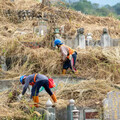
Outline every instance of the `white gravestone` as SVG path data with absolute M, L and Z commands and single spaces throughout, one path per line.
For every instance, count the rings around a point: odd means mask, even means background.
M 90 33 L 87 34 L 87 40 L 86 38 L 87 43 L 87 46 L 91 46 L 92 40 L 92 34 Z
M 79 38 L 78 41 L 78 47 L 82 49 L 85 49 L 86 47 L 85 36 L 82 34 L 80 34 L 78 38 Z
M 110 47 L 112 42 L 111 41 L 110 35 L 108 34 L 108 30 L 105 28 L 103 28 L 103 33 L 101 37 L 101 45 L 103 48 L 108 47 Z
M 101 36 L 101 46 L 104 47 L 110 47 L 111 45 L 111 39 L 109 35 L 107 34 L 105 34 Z

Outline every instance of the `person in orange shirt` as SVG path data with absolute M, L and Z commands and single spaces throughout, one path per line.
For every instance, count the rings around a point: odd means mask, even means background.
M 60 41 L 62 40 L 56 39 L 54 42 L 54 46 L 56 46 L 60 49 L 62 57 L 63 63 L 63 69 L 62 73 L 65 74 L 66 74 L 67 69 L 69 68 L 76 74 L 78 74 L 78 72 L 75 67 L 76 60 L 77 56 L 77 52 L 72 49 L 69 47 L 65 45 Z

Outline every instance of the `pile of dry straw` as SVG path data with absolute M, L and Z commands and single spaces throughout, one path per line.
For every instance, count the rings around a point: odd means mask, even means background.
M 30 49 L 32 48 L 26 47 L 23 44 L 17 40 L 10 40 L 4 45 L 4 49 L 5 50 L 1 51 L 1 55 L 3 55 L 6 57 L 11 59 L 10 64 L 10 70 L 17 74 L 18 76 L 24 74 L 29 74 L 37 72 L 45 74 L 56 75 L 61 74 L 62 70 L 62 65 L 60 51 L 56 50 L 52 50 L 48 48 Z M 105 79 L 109 78 L 116 83 L 119 83 L 120 64 L 119 66 L 120 60 L 119 61 L 120 55 L 120 48 L 118 47 L 114 47 L 116 48 L 107 48 L 103 49 L 99 48 L 88 48 L 85 50 L 78 49 L 76 50 L 78 54 L 77 56 L 76 67 L 77 68 L 79 72 L 79 76 L 84 78 L 88 78 Z M 69 72 L 71 70 L 68 70 L 68 74 Z
M 59 83 L 56 91 L 54 91 L 56 95 L 58 100 L 56 106 L 57 110 L 64 109 L 66 108 L 69 103 L 70 98 L 75 100 L 75 105 L 81 107 L 90 107 L 101 108 L 103 99 L 106 97 L 107 92 L 114 91 L 112 90 L 116 91 L 118 89 L 115 89 L 112 82 L 107 80 L 98 80 L 90 79 L 92 80 L 82 81 L 74 84 L 66 83 Z M 32 101 L 27 103 L 27 98 L 29 97 L 26 93 L 25 98 L 24 100 L 23 98 L 21 102 L 20 102 L 16 99 L 18 95 L 19 95 L 21 90 L 20 90 L 15 84 L 11 90 L 0 93 L 0 100 L 1 98 L 0 105 L 0 117 L 5 117 L 21 119 L 25 118 L 26 119 L 30 119 L 30 118 L 33 114 L 34 113 L 29 111 L 31 111 L 31 108 L 28 106 L 34 103 Z M 47 101 L 50 97 L 48 94 L 44 93 L 40 93 L 39 95 L 40 103 L 40 107 L 44 109 Z

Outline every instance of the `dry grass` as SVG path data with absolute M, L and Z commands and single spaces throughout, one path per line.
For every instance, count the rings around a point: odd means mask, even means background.
M 90 48 L 86 50 L 78 50 L 78 57 L 76 65 L 78 69 L 79 71 L 80 69 L 80 76 L 91 78 L 93 78 L 94 75 L 94 78 L 99 79 L 99 78 L 106 79 L 110 77 L 114 82 L 119 82 L 119 74 L 120 70 L 119 59 L 118 61 L 119 57 L 120 49 L 119 47 L 115 48 L 108 48 L 104 49 L 98 48 L 94 49 Z
M 43 45 L 45 44 L 48 48 L 47 47 L 36 49 L 30 49 L 29 47 L 25 47 L 18 39 L 14 40 L 7 40 L 3 46 L 4 50 L 2 52 L 1 50 L 1 55 L 3 55 L 9 58 L 11 58 L 11 71 L 15 71 L 13 72 L 18 74 L 15 75 L 29 74 L 37 72 L 45 74 L 56 75 L 61 74 L 62 70 L 62 66 L 60 52 L 56 50 L 51 50 L 47 44 L 43 43 Z M 88 48 L 85 50 L 77 49 L 76 51 L 78 52 L 76 66 L 79 72 L 79 74 L 78 76 L 86 78 L 106 79 L 109 78 L 116 83 L 119 83 L 119 79 L 120 79 L 119 75 L 120 71 L 120 64 L 119 66 L 120 60 L 119 61 L 120 55 L 120 48 L 118 47 L 114 47 L 116 48 L 104 48 L 106 49 L 98 48 Z
M 74 99 L 77 106 L 84 107 L 89 107 L 97 105 L 102 105 L 102 101 L 105 97 L 106 99 L 106 94 L 111 91 L 116 89 L 112 87 L 112 82 L 105 80 L 99 80 L 101 79 L 97 80 L 91 79 L 89 80 L 78 82 L 74 84 L 68 84 L 68 83 L 64 86 L 65 87 L 61 89 L 57 95 L 59 100 L 59 98 L 66 100 Z
M 82 14 L 81 12 L 77 12 L 69 9 L 63 8 L 61 9 L 53 7 L 42 7 L 40 3 L 39 5 L 38 2 L 33 0 L 19 0 L 14 3 L 8 2 L 8 0 L 7 1 L 3 0 L 2 2 L 1 0 L 1 4 L 0 8 L 2 8 L 3 10 L 3 5 L 4 3 L 6 7 L 5 9 L 8 9 L 10 7 L 15 10 L 21 9 L 31 9 L 37 11 L 35 12 L 40 11 L 50 14 L 50 13 L 55 16 L 56 16 L 56 23 L 58 27 L 65 25 L 65 34 L 68 35 L 72 35 L 74 38 L 76 35 L 76 30 L 81 27 L 84 27 L 85 29 L 85 35 L 89 32 L 93 34 L 93 39 L 100 39 L 100 37 L 102 33 L 103 28 L 105 28 L 109 29 L 110 36 L 113 38 L 119 38 L 120 36 L 120 21 L 115 19 L 111 17 L 99 17 Z M 18 27 L 19 27 L 24 30 L 27 26 L 27 28 L 32 27 L 32 24 L 28 24 L 30 23 L 28 19 L 26 22 L 23 22 L 16 26 L 17 25 L 13 25 L 11 26 Z M 51 20 L 54 18 L 50 17 Z M 10 21 L 5 21 L 8 22 L 10 23 Z M 52 23 L 48 24 L 51 25 L 51 24 Z M 37 21 L 36 19 L 35 21 Z
M 116 91 L 118 90 L 113 87 L 113 83 L 109 80 L 110 81 L 100 79 L 98 80 L 90 79 L 92 80 L 88 80 L 79 82 L 73 84 L 69 83 L 59 83 L 56 91 L 55 92 L 56 95 L 58 100 L 56 106 L 57 110 L 63 109 L 66 108 L 69 103 L 70 98 L 75 100 L 75 105 L 81 107 L 94 107 L 99 109 L 102 105 L 102 101 L 105 97 L 106 98 L 107 93 L 111 91 Z M 11 118 L 19 118 L 24 119 L 22 118 L 29 119 L 31 116 L 30 109 L 29 105 L 33 104 L 33 102 L 27 102 L 27 98 L 30 97 L 26 94 L 24 99 L 20 102 L 16 101 L 18 100 L 16 99 L 19 94 L 20 91 L 18 87 L 15 86 L 17 85 L 13 85 L 12 89 L 8 91 L 1 93 L 0 94 L 0 100 L 1 98 L 0 105 L 0 117 L 7 116 L 5 117 L 9 116 Z M 47 101 L 50 97 L 48 94 L 44 93 L 40 93 L 39 100 L 40 98 L 40 105 L 44 110 Z
M 15 0 L 16 9 L 31 9 L 31 6 L 33 6 L 39 3 L 37 0 L 17 0 L 16 2 Z
M 0 8 L 3 9 L 14 9 L 15 7 L 14 3 L 8 0 L 1 0 L 0 3 Z

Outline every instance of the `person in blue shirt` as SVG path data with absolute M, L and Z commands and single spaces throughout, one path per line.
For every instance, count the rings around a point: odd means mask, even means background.
M 39 104 L 39 99 L 38 95 L 39 93 L 39 89 L 43 86 L 48 94 L 49 94 L 54 102 L 57 102 L 56 96 L 55 95 L 51 90 L 50 88 L 56 87 L 55 86 L 53 79 L 51 77 L 50 79 L 44 75 L 40 74 L 32 74 L 27 76 L 25 75 L 21 76 L 20 78 L 20 82 L 24 85 L 23 89 L 22 94 L 19 95 L 19 98 L 23 98 L 22 97 L 25 93 L 26 92 L 29 85 L 32 85 L 31 95 L 31 99 L 32 97 L 34 102 L 35 102 L 34 106 L 37 107 L 39 107 L 38 102 Z

